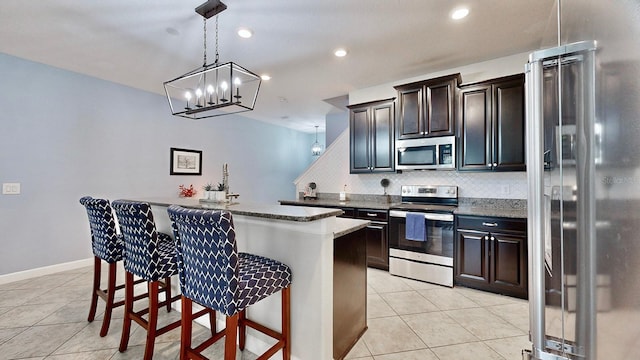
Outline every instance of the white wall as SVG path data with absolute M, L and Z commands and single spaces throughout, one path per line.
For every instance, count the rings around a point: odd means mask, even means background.
M 383 189 L 379 184 L 384 177 L 392 181 L 386 192 L 392 195 L 400 195 L 400 185 L 423 185 L 438 184 L 459 186 L 459 197 L 486 198 L 527 199 L 527 188 L 526 172 L 482 172 L 432 171 L 415 171 L 401 173 L 349 174 L 349 140 L 347 128 L 341 136 L 337 138 L 321 157 L 295 180 L 299 193 L 310 182 L 315 182 L 320 193 L 336 193 L 343 190 L 345 184 L 348 193 L 367 194 L 383 194 Z M 523 53 L 442 71 L 349 92 L 349 104 L 356 104 L 394 97 L 398 94 L 393 86 L 455 73 L 461 73 L 462 83 L 471 83 L 523 72 L 528 53 Z
M 92 257 L 86 211 L 77 200 L 84 195 L 113 199 L 131 197 L 160 196 L 177 197 L 179 184 L 193 184 L 200 192 L 204 182 L 222 182 L 221 168 L 224 162 L 229 164 L 231 190 L 240 194 L 239 200 L 277 203 L 277 199 L 294 197 L 295 191 L 292 181 L 312 161 L 310 149 L 314 135 L 304 133 L 233 115 L 197 121 L 171 116 L 165 97 L 71 72 L 28 61 L 0 53 L 0 68 L 3 72 L 0 90 L 0 182 L 21 182 L 22 195 L 0 195 L 0 275 Z M 203 150 L 203 176 L 169 176 L 169 152 L 171 147 Z
M 349 112 L 345 110 L 346 111 L 340 112 L 327 114 L 325 118 L 326 131 L 325 140 L 328 148 L 344 130 L 348 128 L 349 124 Z

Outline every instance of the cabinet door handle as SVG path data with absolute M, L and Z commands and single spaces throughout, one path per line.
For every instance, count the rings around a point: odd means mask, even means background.
M 497 163 L 493 163 L 493 167 L 497 167 Z
M 491 167 L 492 165 L 493 164 L 489 163 L 485 165 L 488 167 Z
M 482 224 L 483 226 L 492 227 L 497 227 L 498 225 L 497 223 L 493 223 L 483 222 Z
M 377 217 L 379 215 L 375 213 L 366 213 L 367 216 L 373 217 Z
M 491 236 L 490 239 L 491 241 L 495 241 L 495 237 L 493 236 Z
M 370 229 L 380 230 L 384 230 L 384 226 L 376 226 L 370 225 L 366 227 Z

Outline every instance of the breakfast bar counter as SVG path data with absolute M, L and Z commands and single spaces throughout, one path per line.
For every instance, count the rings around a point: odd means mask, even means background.
M 366 246 L 364 232 L 369 221 L 352 219 L 336 218 L 343 210 L 279 205 L 242 203 L 224 204 L 202 202 L 194 198 L 137 198 L 130 200 L 150 202 L 158 231 L 172 233 L 167 208 L 173 204 L 189 208 L 227 210 L 233 215 L 238 251 L 256 254 L 277 260 L 290 266 L 292 270 L 291 303 L 292 359 L 319 360 L 342 359 L 366 329 Z M 280 297 L 269 297 L 252 306 L 247 312 L 249 317 L 276 330 L 280 330 Z M 259 355 L 272 345 L 272 340 L 260 333 L 247 328 L 246 349 Z M 218 318 L 218 328 L 224 327 L 224 320 Z

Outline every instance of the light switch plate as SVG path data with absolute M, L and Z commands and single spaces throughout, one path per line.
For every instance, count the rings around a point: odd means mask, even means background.
M 21 190 L 20 187 L 20 183 L 3 183 L 2 190 L 2 194 L 5 195 L 16 195 L 20 194 Z

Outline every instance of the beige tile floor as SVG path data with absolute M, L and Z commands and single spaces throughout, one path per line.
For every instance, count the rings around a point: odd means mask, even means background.
M 528 340 L 528 303 L 524 300 L 484 292 L 466 288 L 449 288 L 392 276 L 384 271 L 368 269 L 368 330 L 348 355 L 346 359 L 373 360 L 518 360 L 522 359 L 521 351 L 531 346 Z
M 348 355 L 347 359 L 376 360 L 454 360 L 474 359 L 520 360 L 521 349 L 530 347 L 527 334 L 528 324 L 528 309 L 526 301 L 464 288 L 448 288 L 391 276 L 386 272 L 369 268 L 368 277 L 368 330 Z M 120 308 L 115 311 L 108 335 L 102 339 L 98 334 L 101 325 L 102 313 L 91 324 L 86 321 L 89 305 L 89 295 L 92 279 L 92 268 L 88 267 L 12 283 L 0 285 L 0 359 L 59 360 L 116 360 L 141 359 L 144 348 L 145 330 L 134 324 L 128 350 L 123 353 L 118 352 L 122 319 Z M 178 359 L 179 329 L 157 338 L 154 359 Z M 207 355 L 212 359 L 222 359 L 222 342 L 208 349 Z M 161 311 L 161 322 L 169 322 L 179 318 L 179 313 Z M 248 351 L 238 354 L 237 359 L 252 360 L 257 357 Z M 200 327 L 195 332 L 201 337 L 206 336 L 207 329 Z M 98 313 L 104 310 L 104 302 L 99 302 Z

